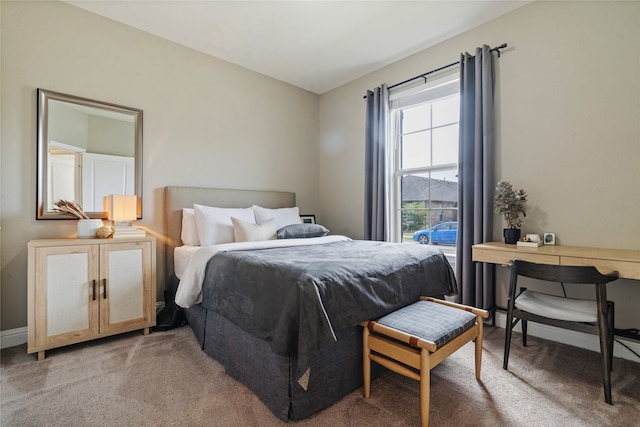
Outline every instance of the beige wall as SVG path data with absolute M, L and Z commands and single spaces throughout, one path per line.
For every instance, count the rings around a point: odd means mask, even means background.
M 497 61 L 497 124 L 496 179 L 506 179 L 529 192 L 528 214 L 523 231 L 532 233 L 555 232 L 559 244 L 632 249 L 640 248 L 640 2 L 534 2 L 511 13 L 325 94 L 320 98 L 320 193 L 324 223 L 335 232 L 362 238 L 363 195 L 365 91 L 383 83 L 392 84 L 455 61 L 463 50 L 473 53 L 480 44 L 497 46 L 505 42 L 510 46 Z M 610 297 L 616 301 L 616 321 L 619 328 L 640 327 L 640 281 L 620 280 L 609 287 Z M 506 269 L 499 268 L 498 303 L 505 307 Z M 494 238 L 499 240 L 504 225 L 496 214 Z
M 181 185 L 293 191 L 303 212 L 319 214 L 317 195 L 318 170 L 316 141 L 319 96 L 122 25 L 60 2 L 13 2 L 1 1 L 2 100 L 1 227 L 1 331 L 26 326 L 27 242 L 31 239 L 72 236 L 75 232 L 75 221 L 36 221 L 36 88 L 42 88 L 142 109 L 144 113 L 143 198 L 143 220 L 138 223 L 160 238 L 163 230 L 162 187 L 169 185 Z M 164 284 L 163 246 L 158 244 L 158 300 L 162 299 Z

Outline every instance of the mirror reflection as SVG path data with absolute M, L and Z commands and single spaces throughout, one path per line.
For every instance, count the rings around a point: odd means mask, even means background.
M 39 89 L 38 94 L 38 141 L 39 145 L 38 184 L 38 219 L 69 218 L 54 211 L 54 203 L 61 199 L 76 201 L 93 218 L 104 218 L 103 197 L 110 194 L 134 194 L 138 196 L 138 217 L 141 217 L 141 164 L 142 110 L 134 109 Z

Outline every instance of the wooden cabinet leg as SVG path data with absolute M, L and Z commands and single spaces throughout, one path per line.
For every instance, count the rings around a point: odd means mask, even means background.
M 148 328 L 144 328 L 143 331 L 143 335 L 149 335 L 150 331 L 150 328 L 146 327 Z
M 37 361 L 41 361 L 45 359 L 45 352 L 44 350 L 42 351 L 37 352 Z

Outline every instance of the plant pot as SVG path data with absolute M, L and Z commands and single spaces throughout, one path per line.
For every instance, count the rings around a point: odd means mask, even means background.
M 503 230 L 503 234 L 505 243 L 508 244 L 516 244 L 519 239 L 520 239 L 521 235 L 521 229 L 516 229 L 508 228 Z
M 101 219 L 80 219 L 77 224 L 78 234 L 78 238 L 97 238 L 97 232 L 98 228 L 102 227 L 103 223 Z

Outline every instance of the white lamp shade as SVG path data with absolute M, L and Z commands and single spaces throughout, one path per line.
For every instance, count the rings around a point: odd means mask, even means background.
M 133 221 L 137 219 L 137 195 L 109 195 L 104 197 L 104 209 L 108 215 L 108 219 L 113 221 L 122 222 Z

